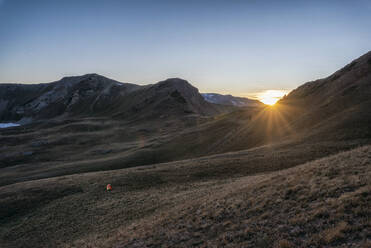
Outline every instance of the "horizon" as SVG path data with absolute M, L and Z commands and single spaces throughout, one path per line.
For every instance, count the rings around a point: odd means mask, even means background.
M 201 94 L 213 94 L 230 95 L 236 97 L 240 97 L 245 98 L 262 101 L 264 97 L 264 94 L 274 93 L 274 94 L 273 98 L 277 98 L 277 102 L 282 96 L 287 94 L 291 92 L 291 90 L 282 89 L 280 90 L 274 90 L 268 89 L 270 90 L 259 91 L 261 92 L 255 92 L 249 93 L 245 95 L 234 95 L 227 92 L 202 92 L 199 90 L 200 95 Z M 93 73 L 87 73 L 79 75 L 67 75 L 61 78 L 48 82 L 37 82 L 21 83 L 23 82 L 18 83 L 18 82 L 13 84 L 45 84 L 57 82 L 61 80 L 66 77 L 82 77 L 88 75 L 95 75 L 93 74 L 100 76 L 114 80 L 120 83 L 125 83 L 134 84 L 131 82 L 123 82 L 114 78 L 111 78 L 101 74 L 95 73 L 91 72 Z M 197 84 L 188 80 L 184 78 L 176 77 L 172 77 L 174 78 L 165 78 L 162 80 L 154 82 L 148 84 L 155 84 L 165 80 L 176 78 L 178 78 L 186 81 L 190 84 L 198 89 Z M 1 82 L 0 83 L 1 84 L 11 84 L 13 83 Z M 149 85 L 147 84 L 142 84 L 138 83 L 137 85 Z
M 98 1 L 32 1 L 34 2 L 0 0 L 0 83 L 45 83 L 55 81 L 65 76 L 85 75 L 90 71 L 118 81 L 144 85 L 175 77 L 184 78 L 204 93 L 228 94 L 256 99 L 267 90 L 278 90 L 288 92 L 306 82 L 329 76 L 334 72 L 370 50 L 371 34 L 367 31 L 371 23 L 371 18 L 368 14 L 371 9 L 371 4 L 366 1 L 358 1 L 350 3 L 343 1 L 316 1 L 309 3 L 301 3 L 286 1 L 278 3 L 271 1 L 258 2 L 254 1 L 202 1 L 161 1 L 154 3 L 147 1 L 114 1 L 102 3 Z

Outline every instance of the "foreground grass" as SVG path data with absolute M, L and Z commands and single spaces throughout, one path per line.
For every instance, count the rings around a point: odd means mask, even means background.
M 170 211 L 165 211 L 118 230 L 114 236 L 107 240 L 100 240 L 93 237 L 89 240 L 79 240 L 72 247 L 256 247 L 369 247 L 371 239 L 370 233 L 371 227 L 370 217 L 371 187 L 371 145 L 315 161 L 287 170 L 256 176 L 247 176 L 226 184 L 218 188 L 206 189 L 210 194 L 201 199 L 189 199 Z
M 368 146 L 286 170 L 275 171 L 299 164 L 317 156 L 336 151 L 334 147 L 330 149 L 322 149 L 322 153 L 312 147 L 265 147 L 246 151 L 152 166 L 139 167 L 113 171 L 66 176 L 26 182 L 0 187 L 0 247 L 139 247 L 240 246 L 266 247 L 275 246 L 283 247 L 298 246 L 337 246 L 341 244 L 358 247 L 369 239 L 369 219 L 370 213 L 367 207 L 370 201 L 370 172 L 371 148 Z M 115 189 L 111 192 L 105 192 L 106 183 L 111 183 Z

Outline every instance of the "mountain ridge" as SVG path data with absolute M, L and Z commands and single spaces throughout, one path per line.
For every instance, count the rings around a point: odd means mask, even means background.
M 26 119 L 47 119 L 59 117 L 72 116 L 93 116 L 106 114 L 110 114 L 111 116 L 127 118 L 131 116 L 135 116 L 145 108 L 147 112 L 153 111 L 159 115 L 161 105 L 168 114 L 189 114 L 212 115 L 223 112 L 226 108 L 211 104 L 206 102 L 199 93 L 197 88 L 193 87 L 188 81 L 177 78 L 170 78 L 159 82 L 155 84 L 145 85 L 139 85 L 127 83 L 122 83 L 97 74 L 86 74 L 81 76 L 64 77 L 60 80 L 49 83 L 35 84 L 0 84 L 0 120 L 7 121 L 23 121 Z M 151 109 L 152 106 L 157 109 Z

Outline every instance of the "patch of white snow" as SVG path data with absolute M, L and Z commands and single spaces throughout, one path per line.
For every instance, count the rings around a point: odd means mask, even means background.
M 14 123 L 0 123 L 0 128 L 6 128 L 20 126 L 20 124 Z

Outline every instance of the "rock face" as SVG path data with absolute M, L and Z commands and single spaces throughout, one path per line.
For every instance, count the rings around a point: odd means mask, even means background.
M 22 122 L 38 119 L 48 119 L 57 117 L 78 116 L 90 116 L 109 115 L 124 118 L 132 118 L 140 115 L 153 117 L 163 114 L 188 114 L 211 115 L 219 113 L 224 110 L 213 104 L 206 102 L 199 93 L 197 89 L 184 80 L 176 78 L 167 80 L 151 85 L 142 86 L 126 83 L 121 83 L 96 74 L 88 74 L 83 76 L 67 77 L 52 83 L 28 85 L 24 84 L 0 84 L 0 121 L 18 121 Z
M 203 96 L 206 101 L 217 104 L 235 106 L 240 107 L 256 107 L 264 105 L 259 101 L 243 97 L 237 97 L 230 95 L 225 95 L 214 93 L 202 93 L 201 95 Z

